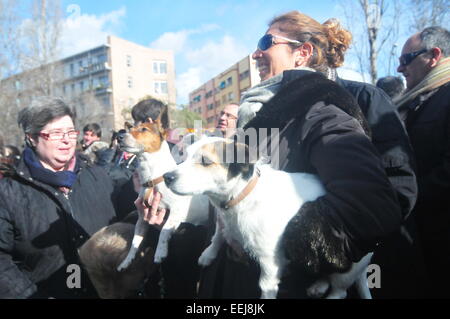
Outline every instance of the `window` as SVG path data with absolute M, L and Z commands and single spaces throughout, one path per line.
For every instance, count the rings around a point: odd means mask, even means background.
M 247 70 L 242 73 L 240 73 L 239 78 L 240 76 L 240 80 L 242 80 L 249 77 L 249 70 Z
M 214 104 L 212 103 L 208 105 L 208 110 L 212 110 L 214 108 Z
M 72 62 L 70 65 L 70 76 L 74 76 L 74 65 Z
M 128 79 L 128 87 L 131 88 L 133 87 L 133 81 L 131 76 L 129 76 Z
M 110 102 L 110 101 L 109 97 L 104 97 L 102 100 L 103 105 L 105 106 L 109 106 Z
M 82 82 L 79 82 L 79 86 L 80 92 L 83 92 L 84 90 L 84 81 L 80 81 Z
M 106 54 L 100 54 L 96 56 L 97 63 L 102 63 L 106 62 Z
M 228 101 L 232 101 L 234 98 L 234 92 L 230 92 L 228 95 Z
M 226 88 L 226 82 L 224 81 L 222 81 L 219 86 L 219 87 L 221 90 Z
M 109 81 L 107 76 L 102 76 L 98 78 L 98 81 L 100 86 L 104 86 L 104 87 L 108 86 L 108 83 Z
M 128 55 L 126 57 L 126 63 L 127 67 L 131 67 L 131 57 L 132 56 Z
M 193 103 L 197 103 L 201 101 L 201 95 L 197 95 L 199 96 L 194 97 L 193 101 L 195 102 Z
M 229 86 L 232 85 L 232 77 L 229 77 L 227 80 L 227 85 L 225 86 Z
M 167 82 L 163 81 L 156 81 L 158 82 L 154 82 L 154 92 L 158 94 L 168 94 L 168 91 Z
M 207 122 L 208 124 L 213 122 L 215 118 L 213 117 L 209 117 L 208 119 L 207 117 Z
M 153 73 L 158 74 L 166 74 L 167 72 L 167 65 L 166 61 L 153 61 Z

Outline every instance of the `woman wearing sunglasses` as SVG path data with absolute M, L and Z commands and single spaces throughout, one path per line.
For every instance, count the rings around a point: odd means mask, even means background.
M 334 19 L 322 24 L 294 10 L 271 20 L 267 32 L 259 41 L 254 55 L 262 82 L 243 95 L 239 112 L 238 126 L 245 129 L 276 128 L 279 132 L 279 143 L 270 140 L 271 134 L 267 134 L 274 155 L 278 154 L 278 169 L 290 172 L 306 172 L 318 175 L 326 187 L 328 193 L 314 202 L 305 204 L 288 226 L 282 244 L 292 264 L 280 284 L 278 298 L 315 298 L 326 297 L 326 288 L 320 295 L 308 296 L 306 290 L 317 279 L 333 272 L 342 272 L 369 252 L 376 250 L 386 237 L 398 230 L 402 219 L 402 212 L 394 189 L 389 181 L 377 151 L 370 139 L 370 130 L 359 106 L 349 92 L 335 82 L 326 78 L 333 78 L 334 69 L 343 64 L 344 54 L 350 43 L 351 37 Z M 223 274 L 214 274 L 206 268 L 202 290 L 207 293 L 202 296 L 232 298 L 258 298 L 260 292 L 257 285 L 260 270 L 251 258 L 240 256 L 227 247 L 220 263 L 211 266 L 223 269 Z M 269 145 L 260 140 L 261 145 Z
M 20 111 L 18 122 L 25 134 L 26 147 L 16 168 L 15 175 L 3 178 L 0 182 L 0 298 L 86 298 L 96 296 L 88 279 L 81 267 L 78 257 L 77 249 L 93 234 L 101 228 L 111 223 L 116 217 L 111 199 L 112 183 L 102 168 L 91 166 L 86 160 L 74 153 L 79 132 L 74 127 L 74 115 L 68 106 L 61 100 L 52 98 L 42 98 L 34 101 L 31 106 Z

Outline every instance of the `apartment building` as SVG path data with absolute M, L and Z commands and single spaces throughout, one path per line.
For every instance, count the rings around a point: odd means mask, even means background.
M 61 61 L 64 69 L 64 79 L 62 83 L 62 95 L 73 102 L 85 103 L 81 97 L 87 93 L 93 93 L 103 108 L 101 123 L 102 127 L 113 129 L 123 128 L 124 121 L 131 119 L 130 114 L 131 107 L 144 97 L 151 96 L 158 98 L 171 105 L 175 105 L 176 101 L 175 76 L 175 67 L 173 51 L 156 50 L 113 36 L 108 36 L 107 44 L 92 49 L 66 58 Z M 78 105 L 78 107 L 90 107 L 85 105 Z
M 189 94 L 189 110 L 198 113 L 206 122 L 206 128 L 213 128 L 217 123 L 217 118 L 224 106 L 231 103 L 239 103 L 243 92 L 260 82 L 256 67 L 256 62 L 248 55 L 221 73 L 217 75 Z

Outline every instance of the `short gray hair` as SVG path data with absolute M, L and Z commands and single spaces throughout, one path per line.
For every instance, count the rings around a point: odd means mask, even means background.
M 24 133 L 36 137 L 39 133 L 47 124 L 55 119 L 69 115 L 75 122 L 75 114 L 67 104 L 61 98 L 47 97 L 41 97 L 33 100 L 31 105 L 21 110 L 18 115 L 18 124 L 22 129 Z
M 444 57 L 450 56 L 450 32 L 444 28 L 437 26 L 431 26 L 433 27 L 428 27 L 423 30 L 420 34 L 420 38 L 424 49 L 430 50 L 435 47 L 440 48 Z

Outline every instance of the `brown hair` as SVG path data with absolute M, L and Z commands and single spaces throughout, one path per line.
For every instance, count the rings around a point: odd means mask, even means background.
M 342 65 L 344 61 L 344 54 L 350 45 L 352 38 L 351 33 L 343 28 L 337 19 L 328 19 L 325 23 L 321 24 L 310 17 L 297 11 L 292 11 L 276 17 L 269 22 L 269 27 L 276 23 L 280 23 L 280 30 L 286 33 L 291 38 L 303 42 L 310 42 L 314 48 L 314 52 L 308 66 L 321 72 L 325 72 L 327 67 L 336 68 Z

